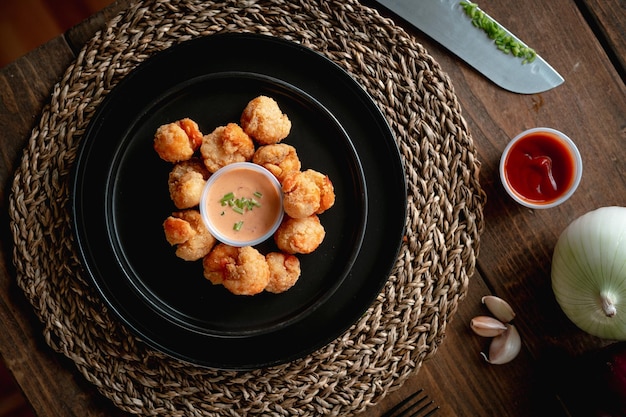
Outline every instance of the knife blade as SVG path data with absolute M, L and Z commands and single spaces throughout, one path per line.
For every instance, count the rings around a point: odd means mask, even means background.
M 460 0 L 374 0 L 408 22 L 462 59 L 497 85 L 511 92 L 522 94 L 533 94 L 543 92 L 562 84 L 565 79 L 538 54 L 531 63 L 523 63 L 523 59 L 502 52 L 483 30 L 473 25 L 472 20 L 465 12 L 460 4 Z M 504 31 L 522 45 L 528 47 L 521 40 L 498 23 Z

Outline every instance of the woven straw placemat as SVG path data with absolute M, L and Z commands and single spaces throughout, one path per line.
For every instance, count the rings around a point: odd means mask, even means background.
M 17 280 L 43 323 L 45 339 L 50 346 L 73 361 L 80 372 L 120 409 L 140 415 L 203 416 L 283 415 L 287 416 L 348 415 L 361 412 L 404 382 L 436 350 L 473 274 L 482 228 L 485 197 L 478 181 L 479 166 L 475 148 L 448 77 L 417 41 L 392 22 L 354 0 L 244 1 L 161 0 L 134 3 L 88 42 L 53 91 L 50 103 L 43 111 L 16 172 L 10 202 Z M 284 365 L 252 371 L 219 371 L 192 366 L 153 350 L 132 335 L 104 306 L 80 266 L 71 226 L 69 203 L 69 177 L 82 135 L 95 110 L 109 92 L 135 66 L 157 52 L 183 41 L 220 32 L 253 32 L 284 38 L 304 45 L 329 57 L 352 75 L 377 102 L 393 130 L 405 164 L 408 187 L 407 233 L 392 274 L 377 299 L 357 323 L 327 346 L 303 358 Z

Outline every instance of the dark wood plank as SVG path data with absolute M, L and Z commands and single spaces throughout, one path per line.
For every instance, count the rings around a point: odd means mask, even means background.
M 58 38 L 38 48 L 35 52 L 24 57 L 18 63 L 6 65 L 0 76 L 0 128 L 7 137 L 16 137 L 23 138 L 25 142 L 4 141 L 4 146 L 0 147 L 0 153 L 2 161 L 0 168 L 0 177 L 4 182 L 10 179 L 16 166 L 16 162 L 26 140 L 35 124 L 43 106 L 48 100 L 53 85 L 60 80 L 62 74 L 73 58 L 72 53 L 62 39 Z M 48 67 L 49 71 L 41 71 L 42 60 Z M 3 202 L 7 196 L 2 195 Z
M 477 145 L 482 164 L 481 181 L 489 199 L 485 211 L 486 227 L 482 237 L 477 274 L 473 277 L 468 296 L 460 305 L 458 313 L 449 325 L 446 338 L 434 358 L 424 363 L 422 369 L 401 388 L 371 410 L 371 415 L 378 415 L 417 388 L 424 388 L 442 407 L 446 416 L 487 415 L 510 416 L 545 415 L 566 415 L 556 396 L 560 387 L 553 384 L 552 374 L 556 368 L 552 358 L 566 359 L 611 342 L 590 336 L 577 329 L 561 312 L 551 291 L 550 268 L 553 248 L 562 230 L 579 215 L 603 205 L 626 205 L 626 130 L 626 89 L 617 71 L 574 2 L 558 0 L 545 2 L 539 0 L 525 1 L 523 7 L 512 7 L 506 2 L 482 0 L 479 6 L 534 48 L 565 77 L 565 84 L 538 95 L 516 95 L 500 89 L 421 33 L 401 23 L 420 40 L 451 78 Z M 553 127 L 566 133 L 577 143 L 583 156 L 584 170 L 582 183 L 573 198 L 558 208 L 546 210 L 529 210 L 515 204 L 501 186 L 498 174 L 499 157 L 507 142 L 520 131 L 537 126 Z M 485 348 L 468 329 L 469 319 L 482 311 L 479 305 L 481 296 L 492 292 L 508 300 L 518 313 L 516 323 L 522 335 L 524 346 L 522 354 L 511 363 L 500 366 L 487 366 L 476 357 L 477 348 Z M 624 30 L 626 15 L 614 12 L 620 7 L 617 1 L 601 2 L 606 15 L 613 13 L 611 25 Z
M 607 1 L 603 0 L 580 0 L 581 8 L 583 13 L 590 21 L 596 32 L 600 34 L 605 47 L 609 56 L 617 67 L 622 79 L 626 79 L 626 24 L 623 17 L 626 16 L 626 2 L 614 0 Z
M 8 140 L 4 140 L 0 150 L 2 160 L 0 164 L 1 196 L 1 212 L 0 247 L 4 256 L 0 261 L 0 321 L 4 329 L 0 333 L 0 353 L 15 377 L 38 416 L 91 416 L 98 417 L 123 415 L 98 393 L 96 388 L 79 375 L 73 363 L 51 350 L 43 340 L 41 323 L 35 317 L 33 309 L 17 286 L 11 258 L 12 236 L 9 229 L 8 202 L 13 174 L 20 161 L 22 152 L 45 104 L 49 102 L 52 86 L 60 80 L 65 70 L 74 58 L 72 51 L 60 36 L 6 67 L 0 73 L 0 129 Z
M 49 12 L 49 13 L 62 29 L 62 33 L 66 31 L 77 24 L 82 22 L 85 18 L 95 14 L 110 4 L 113 0 L 65 0 L 61 2 L 54 0 L 39 0 Z
M 510 417 L 537 415 L 565 416 L 559 405 L 549 375 L 554 370 L 549 361 L 555 350 L 566 358 L 609 343 L 584 334 L 573 326 L 558 309 L 550 288 L 550 259 L 558 234 L 576 217 L 601 205 L 626 205 L 626 149 L 623 145 L 626 134 L 626 90 L 620 76 L 576 4 L 570 0 L 525 0 L 523 8 L 511 8 L 507 2 L 484 0 L 479 5 L 533 47 L 566 78 L 564 85 L 540 95 L 520 96 L 503 91 L 418 32 L 413 31 L 451 77 L 476 142 L 482 163 L 481 181 L 488 195 L 485 231 L 482 238 L 477 273 L 472 277 L 468 294 L 447 329 L 447 335 L 436 354 L 400 388 L 362 415 L 377 416 L 417 388 L 423 388 L 441 407 L 443 416 L 493 415 Z M 5 227 L 1 233 L 0 247 L 5 255 L 0 266 L 0 319 L 6 331 L 0 333 L 0 350 L 39 416 L 122 416 L 75 370 L 74 365 L 47 347 L 41 337 L 40 327 L 26 301 L 15 286 L 10 257 L 10 233 Z M 585 166 L 582 184 L 572 199 L 558 208 L 532 212 L 515 205 L 500 186 L 497 171 L 500 154 L 508 140 L 523 129 L 541 125 L 557 128 L 571 136 L 581 149 Z M 5 209 L 10 179 L 23 147 L 52 86 L 84 42 L 93 35 L 101 23 L 93 21 L 67 33 L 72 45 L 48 45 L 61 48 L 62 54 L 42 48 L 14 67 L 0 73 L 0 128 L 8 128 L 10 137 L 24 138 L 0 148 L 4 164 L 0 168 L 2 203 Z M 471 333 L 467 324 L 473 316 L 484 313 L 479 297 L 492 292 L 508 300 L 518 312 L 516 321 L 524 342 L 522 354 L 509 364 L 500 366 L 487 365 L 477 353 L 487 348 L 487 342 Z M 619 8 L 617 0 L 613 0 L 597 17 L 602 20 Z M 624 28 L 624 13 L 609 25 Z M 37 71 L 42 67 L 50 66 L 50 72 Z
M 0 2 L 0 31 L 2 35 L 0 39 L 0 68 L 46 42 L 58 36 L 91 15 L 101 10 L 114 0 L 29 0 L 27 1 L 8 1 Z
M 486 212 L 487 223 L 481 246 L 482 255 L 479 259 L 479 267 L 488 283 L 498 294 L 510 300 L 520 314 L 520 329 L 531 336 L 527 346 L 535 357 L 539 358 L 545 350 L 557 344 L 572 354 L 605 343 L 580 332 L 566 319 L 555 302 L 550 283 L 550 271 L 552 251 L 560 233 L 574 219 L 588 211 L 605 205 L 624 205 L 626 198 L 626 150 L 624 146 L 626 119 L 626 87 L 587 24 L 573 4 L 567 1 L 528 1 L 525 8 L 512 10 L 499 2 L 491 2 L 501 21 L 511 21 L 510 29 L 536 48 L 565 78 L 565 84 L 545 93 L 531 96 L 512 96 L 503 92 L 472 89 L 472 96 L 479 99 L 464 106 L 473 126 L 483 163 L 481 175 L 489 200 Z M 583 158 L 583 176 L 579 189 L 569 201 L 554 209 L 530 211 L 514 204 L 503 191 L 498 178 L 498 164 L 501 151 L 510 138 L 524 129 L 538 126 L 549 126 L 565 132 L 577 143 Z M 544 36 L 548 26 L 552 33 L 568 33 L 567 37 Z M 488 114 L 495 127 L 483 122 L 483 114 Z M 532 317 L 532 321 L 523 320 L 524 316 Z
M 4 256 L 0 261 L 0 320 L 3 324 L 3 330 L 0 334 L 0 353 L 37 415 L 41 417 L 88 416 L 98 417 L 127 415 L 98 393 L 97 389 L 80 374 L 73 363 L 60 354 L 53 352 L 43 339 L 42 325 L 35 316 L 33 309 L 17 286 L 11 257 L 12 249 L 12 235 L 9 229 L 8 202 L 13 174 L 19 163 L 23 149 L 36 125 L 44 105 L 49 102 L 54 84 L 58 82 L 84 43 L 112 17 L 125 7 L 128 2 L 121 1 L 115 3 L 82 24 L 69 30 L 67 36 L 73 43 L 69 44 L 62 35 L 29 53 L 17 61 L 6 66 L 0 73 L 0 128 L 7 139 L 0 148 L 0 179 L 3 185 L 0 191 L 2 205 L 0 210 L 3 227 L 0 232 L 0 247 Z
M 471 281 L 467 298 L 461 303 L 458 313 L 449 324 L 446 337 L 435 355 L 424 363 L 421 369 L 413 374 L 401 388 L 387 396 L 379 405 L 364 413 L 363 416 L 378 416 L 398 402 L 420 388 L 440 407 L 442 416 L 491 416 L 508 417 L 549 415 L 555 417 L 565 417 L 566 415 L 550 389 L 545 386 L 545 376 L 542 369 L 537 368 L 532 357 L 527 351 L 523 351 L 514 361 L 504 365 L 492 365 L 485 362 L 479 352 L 487 352 L 490 340 L 476 335 L 469 328 L 470 319 L 478 315 L 490 314 L 480 302 L 481 297 L 490 293 L 480 274 L 476 274 Z

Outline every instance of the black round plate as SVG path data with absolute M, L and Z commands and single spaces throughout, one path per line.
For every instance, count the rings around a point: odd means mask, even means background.
M 364 90 L 342 69 L 323 56 L 294 43 L 272 37 L 247 34 L 224 34 L 201 38 L 178 45 L 149 58 L 117 85 L 104 101 L 87 129 L 74 169 L 72 212 L 79 251 L 87 272 L 106 303 L 130 329 L 149 345 L 174 357 L 202 366 L 224 369 L 253 369 L 287 362 L 303 356 L 332 341 L 358 319 L 379 292 L 395 262 L 404 229 L 406 210 L 406 187 L 401 160 L 391 132 L 382 114 Z M 248 100 L 262 94 L 274 97 L 292 122 L 292 133 L 283 141 L 296 147 L 304 169 L 310 168 L 330 175 L 337 197 L 335 205 L 319 217 L 328 234 L 320 247 L 310 255 L 299 255 L 303 272 L 296 286 L 281 294 L 265 293 L 250 297 L 236 296 L 202 278 L 202 261 L 186 262 L 178 258 L 163 236 L 162 222 L 176 209 L 168 196 L 167 178 L 172 165 L 161 160 L 151 146 L 157 126 L 186 117 L 196 120 L 204 134 L 229 122 L 237 122 Z M 274 249 L 272 241 L 258 246 L 263 253 Z

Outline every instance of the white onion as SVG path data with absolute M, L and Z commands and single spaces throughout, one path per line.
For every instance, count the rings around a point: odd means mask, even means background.
M 557 301 L 568 318 L 582 330 L 597 337 L 616 340 L 626 340 L 626 207 L 601 207 L 587 213 L 572 222 L 562 233 L 555 247 L 552 262 L 552 287 Z

